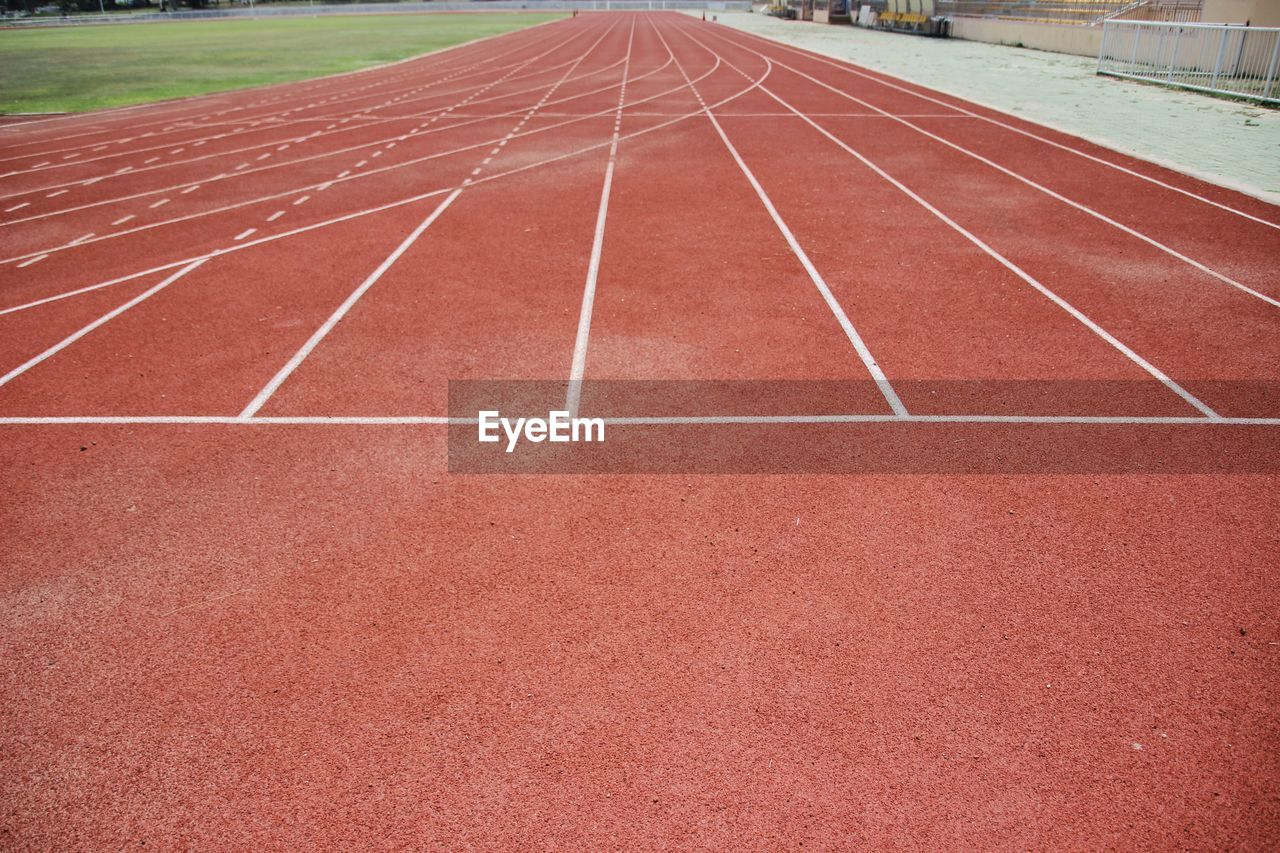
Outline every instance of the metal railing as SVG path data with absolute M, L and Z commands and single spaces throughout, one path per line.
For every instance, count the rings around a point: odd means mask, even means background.
M 1104 22 L 1097 73 L 1272 104 L 1280 104 L 1280 84 L 1276 81 L 1280 61 L 1280 29 L 1219 24 L 1198 24 L 1108 20 Z
M 1105 16 L 1106 19 L 1125 20 L 1179 22 L 1194 23 L 1199 22 L 1203 9 L 1203 0 L 1136 0 L 1114 14 Z
M 1104 17 L 1118 13 L 1132 6 L 1131 0 L 940 0 L 938 7 L 939 14 L 955 17 L 976 17 L 1070 24 L 1092 24 Z
M 1093 25 L 1110 18 L 1143 20 L 1184 21 L 1198 22 L 1204 0 L 938 0 L 938 13 L 953 17 L 976 17 L 1064 24 Z
M 163 13 L 80 14 L 65 17 L 39 16 L 20 18 L 0 18 L 0 28 L 20 26 L 67 26 L 95 24 L 113 24 L 229 18 L 267 18 L 327 15 L 354 15 L 363 14 L 513 11 L 628 11 L 673 10 L 750 11 L 750 0 L 490 0 L 486 2 L 407 2 L 361 2 L 334 4 L 318 3 L 311 5 L 304 4 L 240 6 L 218 9 L 185 10 Z

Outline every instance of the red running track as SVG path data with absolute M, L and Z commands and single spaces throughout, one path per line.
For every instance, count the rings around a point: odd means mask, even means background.
M 588 14 L 358 74 L 124 110 L 0 125 L 0 428 L 3 435 L 3 842 L 12 848 L 445 846 L 576 847 L 1266 848 L 1280 832 L 1277 432 L 1280 428 L 1280 209 L 937 92 L 679 14 Z M 648 429 L 644 453 L 746 441 L 757 464 L 801 444 L 809 470 L 745 475 L 702 466 L 595 476 L 449 473 L 449 380 L 585 380 L 582 404 L 659 422 L 610 426 L 621 442 Z M 1108 464 L 1118 447 L 1248 450 L 1259 464 L 1176 473 Z M 937 468 L 838 474 L 816 455 L 862 445 L 907 450 L 927 439 L 948 450 Z M 620 401 L 601 396 L 592 380 L 698 380 L 690 394 L 659 385 Z M 1052 465 L 963 472 L 981 443 Z M 787 392 L 744 398 L 721 380 L 769 380 Z M 1073 469 L 1072 445 L 1097 454 Z

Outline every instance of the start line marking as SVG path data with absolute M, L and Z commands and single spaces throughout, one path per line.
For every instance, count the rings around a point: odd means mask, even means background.
M 846 424 L 912 424 L 1119 425 L 1280 426 L 1280 417 L 1221 417 L 1213 419 L 1193 416 L 1075 416 L 846 414 L 842 415 L 740 415 L 607 417 L 595 419 L 614 426 L 685 425 Z M 0 417 L 0 426 L 14 425 L 294 425 L 479 425 L 479 418 L 455 418 L 440 416 L 161 416 L 80 416 Z

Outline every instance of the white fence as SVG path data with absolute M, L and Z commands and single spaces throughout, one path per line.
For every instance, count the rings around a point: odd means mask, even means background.
M 255 17 L 259 18 L 304 16 L 479 11 L 621 11 L 694 10 L 721 11 L 751 11 L 750 0 L 490 0 L 486 2 L 408 2 L 362 2 L 331 4 L 324 3 L 279 5 L 265 4 L 253 6 L 237 5 L 227 8 L 184 10 L 166 13 L 128 13 L 103 15 L 87 14 L 64 17 L 38 16 L 23 18 L 0 18 L 0 28 L 14 26 L 53 26 L 132 23 L 202 19 Z
M 1104 25 L 1097 73 L 1280 105 L 1280 82 L 1276 79 L 1280 60 L 1280 29 L 1219 24 L 1197 24 L 1107 20 Z

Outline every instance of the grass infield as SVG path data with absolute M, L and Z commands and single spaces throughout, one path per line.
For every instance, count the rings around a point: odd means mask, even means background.
M 372 66 L 564 17 L 559 14 L 501 13 L 359 15 L 315 18 L 214 20 L 17 30 L 0 30 L 0 112 L 73 112 L 223 91 L 263 84 L 298 80 Z

